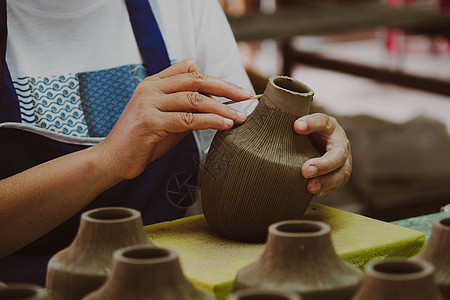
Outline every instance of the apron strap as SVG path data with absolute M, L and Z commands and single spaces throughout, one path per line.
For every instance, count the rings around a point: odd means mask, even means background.
M 148 69 L 150 74 L 155 74 L 170 66 L 171 64 L 164 41 L 153 13 L 150 5 L 149 0 L 125 0 L 136 40 L 142 56 Z
M 6 62 L 6 54 L 7 32 L 7 15 L 6 0 L 0 0 L 0 50 L 1 54 L 0 61 L 0 122 L 21 122 L 20 110 L 18 100 Z

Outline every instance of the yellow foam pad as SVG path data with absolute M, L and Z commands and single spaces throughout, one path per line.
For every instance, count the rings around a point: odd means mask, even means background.
M 156 245 L 177 250 L 185 275 L 198 286 L 210 291 L 219 299 L 226 299 L 230 295 L 234 278 L 238 270 L 254 261 L 261 255 L 264 248 L 264 244 L 236 242 L 219 237 L 208 230 L 206 221 L 203 215 L 199 215 L 172 221 L 146 226 L 145 230 L 148 236 Z M 337 253 L 345 260 L 361 268 L 372 260 L 387 257 L 409 257 L 418 253 L 425 244 L 425 235 L 421 232 L 329 207 L 312 202 L 302 219 L 316 220 L 328 223 L 332 228 L 331 237 Z

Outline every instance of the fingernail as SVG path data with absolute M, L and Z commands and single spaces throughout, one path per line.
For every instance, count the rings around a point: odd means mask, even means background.
M 315 180 L 312 184 L 311 189 L 310 187 L 310 192 L 315 193 L 319 191 L 321 187 L 321 186 L 320 182 L 316 181 Z
M 302 131 L 306 129 L 307 127 L 307 126 L 306 122 L 302 121 L 297 121 L 297 128 Z
M 318 168 L 312 165 L 311 165 L 306 168 L 306 175 L 308 178 L 312 177 L 318 173 Z
M 238 121 L 243 122 L 247 119 L 247 115 L 245 113 L 238 111 L 237 113 L 237 117 Z
M 224 117 L 224 122 L 226 126 L 230 127 L 233 126 L 234 123 L 233 120 L 225 118 Z

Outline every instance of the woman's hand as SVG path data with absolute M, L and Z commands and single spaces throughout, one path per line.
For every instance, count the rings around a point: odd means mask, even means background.
M 118 180 L 131 179 L 139 175 L 144 169 L 146 165 L 164 154 L 192 130 L 211 129 L 222 130 L 229 129 L 235 123 L 241 123 L 245 121 L 246 115 L 213 99 L 209 95 L 225 97 L 237 101 L 245 100 L 251 97 L 254 93 L 223 80 L 203 74 L 194 60 L 189 59 L 173 65 L 159 73 L 149 77 L 139 84 L 130 100 L 110 134 L 100 143 L 96 147 L 103 152 L 108 169 Z
M 294 123 L 294 130 L 300 134 L 312 134 L 319 144 L 323 145 L 326 152 L 323 156 L 308 160 L 302 167 L 302 175 L 306 178 L 311 178 L 307 186 L 308 191 L 316 197 L 322 197 L 330 191 L 343 185 L 348 182 L 352 171 L 352 160 L 350 144 L 343 129 L 334 118 L 321 113 L 307 115 L 300 118 Z

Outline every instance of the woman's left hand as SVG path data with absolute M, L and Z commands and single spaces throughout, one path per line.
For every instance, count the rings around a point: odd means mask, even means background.
M 312 134 L 319 144 L 323 145 L 326 152 L 323 156 L 311 159 L 304 163 L 302 167 L 302 175 L 306 178 L 310 178 L 307 187 L 308 191 L 316 197 L 323 196 L 332 190 L 341 186 L 348 182 L 352 171 L 352 160 L 350 143 L 343 129 L 334 118 L 321 113 L 312 114 L 304 116 L 296 120 L 294 124 L 294 130 L 301 135 Z

